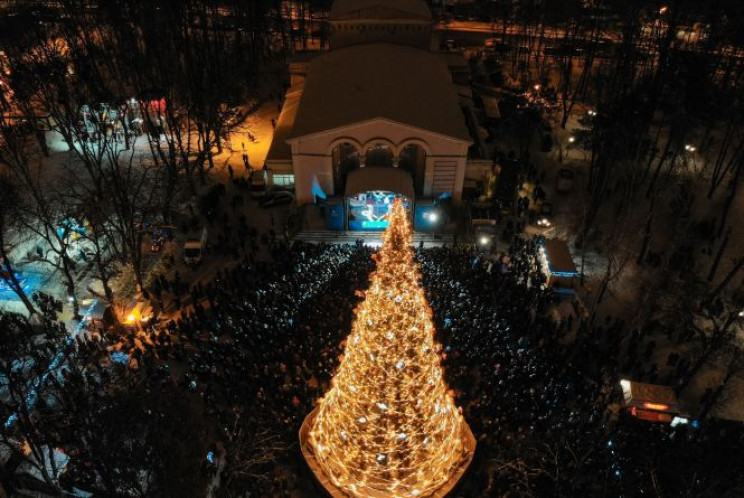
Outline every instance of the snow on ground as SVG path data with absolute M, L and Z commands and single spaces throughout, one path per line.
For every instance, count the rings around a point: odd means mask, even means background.
M 573 149 L 566 150 L 560 162 L 557 147 L 550 153 L 540 152 L 537 136 L 530 146 L 530 160 L 537 166 L 538 176 L 545 175 L 541 185 L 546 191 L 546 201 L 553 203 L 554 225 L 549 236 L 568 241 L 577 269 L 583 270 L 586 277 L 584 288 L 578 291 L 581 296 L 589 296 L 586 306 L 591 310 L 594 296 L 607 266 L 606 250 L 592 245 L 587 246 L 582 265 L 582 252 L 575 246 L 582 220 L 587 189 L 589 162 L 584 151 Z M 642 297 L 657 285 L 660 277 L 659 271 L 645 266 L 639 268 L 634 259 L 629 261 L 621 275 L 611 283 L 603 300 L 597 307 L 596 323 L 601 323 L 606 316 L 623 317 L 633 327 L 641 326 Z M 728 224 L 732 226 L 731 238 L 712 285 L 721 281 L 735 263 L 735 258 L 744 256 L 744 229 L 737 221 L 744 219 L 744 195 L 739 194 L 732 206 Z M 698 179 L 692 216 L 693 220 L 709 219 L 718 214 L 725 188 L 718 189 L 719 200 L 711 203 L 706 199 L 708 184 L 701 172 L 704 159 L 696 153 L 691 159 L 692 170 Z M 725 418 L 744 421 L 744 375 L 731 380 L 718 405 L 711 414 Z M 681 395 L 694 414 L 699 408 L 699 400 L 707 388 L 715 388 L 720 384 L 722 373 L 721 367 L 712 362 L 705 366 L 691 384 Z M 674 212 L 669 209 L 670 192 L 666 191 L 660 196 L 663 216 L 658 216 L 653 225 L 651 250 L 660 250 L 663 240 L 671 240 L 675 235 Z M 676 352 L 684 355 L 695 354 L 690 344 L 677 345 L 661 334 L 653 334 L 645 340 L 655 340 L 657 347 L 650 361 L 659 364 L 659 383 L 667 373 L 666 363 L 669 353 Z M 694 272 L 702 278 L 706 278 L 721 242 L 719 238 L 709 248 L 704 240 L 694 247 L 696 266 L 685 271 Z M 638 209 L 639 213 L 627 222 L 630 227 L 624 240 L 636 250 L 640 249 L 642 228 L 645 221 L 643 209 Z M 571 168 L 576 174 L 573 191 L 565 194 L 555 192 L 557 171 L 561 168 Z M 566 133 L 558 136 L 567 137 L 580 126 L 578 119 L 587 111 L 580 103 L 568 121 Z M 519 150 L 518 137 L 508 132 L 497 144 L 500 151 Z M 600 231 L 613 229 L 612 209 L 604 209 L 596 225 Z M 729 286 L 729 291 L 744 286 L 744 277 L 738 276 Z M 647 202 L 643 193 L 639 193 L 639 202 Z M 744 330 L 740 328 L 739 337 L 744 336 Z

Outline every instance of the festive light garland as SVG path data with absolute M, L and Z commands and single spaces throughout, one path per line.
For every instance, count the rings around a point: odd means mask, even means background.
M 357 497 L 426 497 L 447 484 L 473 454 L 463 436 L 469 429 L 444 381 L 440 361 L 440 346 L 435 343 L 432 313 L 419 282 L 420 275 L 413 259 L 411 228 L 403 204 L 396 199 L 382 248 L 376 257 L 377 269 L 371 276 L 369 288 L 356 312 L 356 318 L 331 389 L 321 400 L 309 434 L 308 443 L 321 470 L 335 486 L 345 493 Z

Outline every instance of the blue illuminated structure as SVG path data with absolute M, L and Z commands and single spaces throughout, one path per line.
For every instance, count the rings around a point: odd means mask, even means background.
M 110 357 L 112 361 L 112 362 L 123 365 L 128 365 L 130 360 L 129 355 L 125 353 L 120 351 L 116 351 L 111 353 Z
M 566 242 L 558 239 L 551 239 L 547 240 L 543 240 L 539 249 L 540 257 L 542 264 L 548 275 L 548 284 L 554 283 L 557 279 L 572 279 L 580 276 L 580 272 L 576 268 Z
M 553 269 L 549 269 L 552 276 L 557 277 L 572 278 L 577 277 L 581 274 L 577 271 L 572 271 L 574 272 L 568 271 L 569 272 L 563 271 L 557 271 Z
M 25 294 L 30 296 L 32 294 L 43 286 L 44 280 L 41 274 L 23 271 L 25 272 L 15 272 L 14 274 Z M 19 299 L 17 295 L 10 287 L 4 279 L 0 279 L 0 301 L 18 301 Z
M 410 209 L 410 203 L 407 198 L 400 196 L 394 192 L 388 191 L 368 191 L 348 198 L 348 210 L 349 214 L 348 225 L 349 230 L 364 231 L 384 231 L 387 227 L 389 223 L 389 215 L 391 211 L 394 200 L 399 197 L 404 198 L 404 205 Z
M 97 299 L 94 300 L 76 327 L 73 334 L 69 335 L 57 352 L 49 365 L 46 372 L 37 379 L 27 395 L 26 400 L 27 408 L 30 409 L 34 407 L 38 397 L 38 389 L 45 383 L 49 376 L 57 372 L 63 365 L 65 358 L 65 351 L 71 346 L 75 344 L 76 337 L 82 332 L 84 328 L 90 320 L 91 315 L 98 303 Z M 10 428 L 18 421 L 18 414 L 13 412 L 4 423 L 5 428 Z
M 360 227 L 355 227 L 355 228 L 360 228 L 362 230 L 384 231 L 388 226 L 388 221 L 384 220 L 363 220 Z
M 323 190 L 320 186 L 318 182 L 316 177 L 314 177 L 312 183 L 312 193 L 315 199 L 326 199 L 327 197 L 326 193 Z
M 326 227 L 331 230 L 342 231 L 345 229 L 346 216 L 345 207 L 345 201 L 340 198 L 330 198 L 326 204 Z
M 432 200 L 423 199 L 417 202 L 414 211 L 414 230 L 430 232 L 439 221 L 438 214 L 438 208 Z M 432 222 L 431 213 L 437 213 L 436 221 Z

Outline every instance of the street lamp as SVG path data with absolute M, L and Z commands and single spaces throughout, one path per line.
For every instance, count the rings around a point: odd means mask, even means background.
M 435 209 L 431 211 L 426 215 L 431 226 L 432 238 L 436 238 L 436 229 L 439 224 L 440 216 L 439 212 Z
M 484 235 L 480 237 L 479 240 L 480 245 L 484 246 L 488 245 L 490 241 L 490 237 Z

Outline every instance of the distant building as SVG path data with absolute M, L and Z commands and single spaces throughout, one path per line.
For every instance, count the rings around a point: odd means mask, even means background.
M 332 38 L 331 47 L 335 49 L 347 46 L 378 42 L 384 42 L 410 46 L 426 50 L 430 47 L 432 21 L 431 11 L 423 1 L 415 0 L 384 1 L 377 0 L 335 0 L 329 14 L 329 21 Z
M 57 9 L 62 7 L 59 1 L 39 0 L 0 0 L 0 12 L 7 11 L 11 11 L 21 9 L 38 8 L 42 7 L 44 8 Z
M 461 107 L 453 75 L 461 77 L 462 63 L 450 55 L 430 51 L 432 15 L 423 0 L 336 0 L 329 13 L 331 51 L 321 54 L 304 54 L 290 60 L 291 86 L 286 95 L 266 164 L 275 185 L 294 184 L 298 205 L 335 197 L 343 200 L 347 227 L 360 228 L 352 223 L 361 208 L 373 218 L 383 216 L 387 205 L 374 206 L 376 202 L 389 203 L 391 194 L 405 195 L 413 205 L 417 199 L 433 198 L 445 194 L 459 201 L 463 190 L 468 149 L 472 142 Z M 353 188 L 349 189 L 349 176 L 353 178 Z M 363 186 L 369 192 L 357 192 Z

